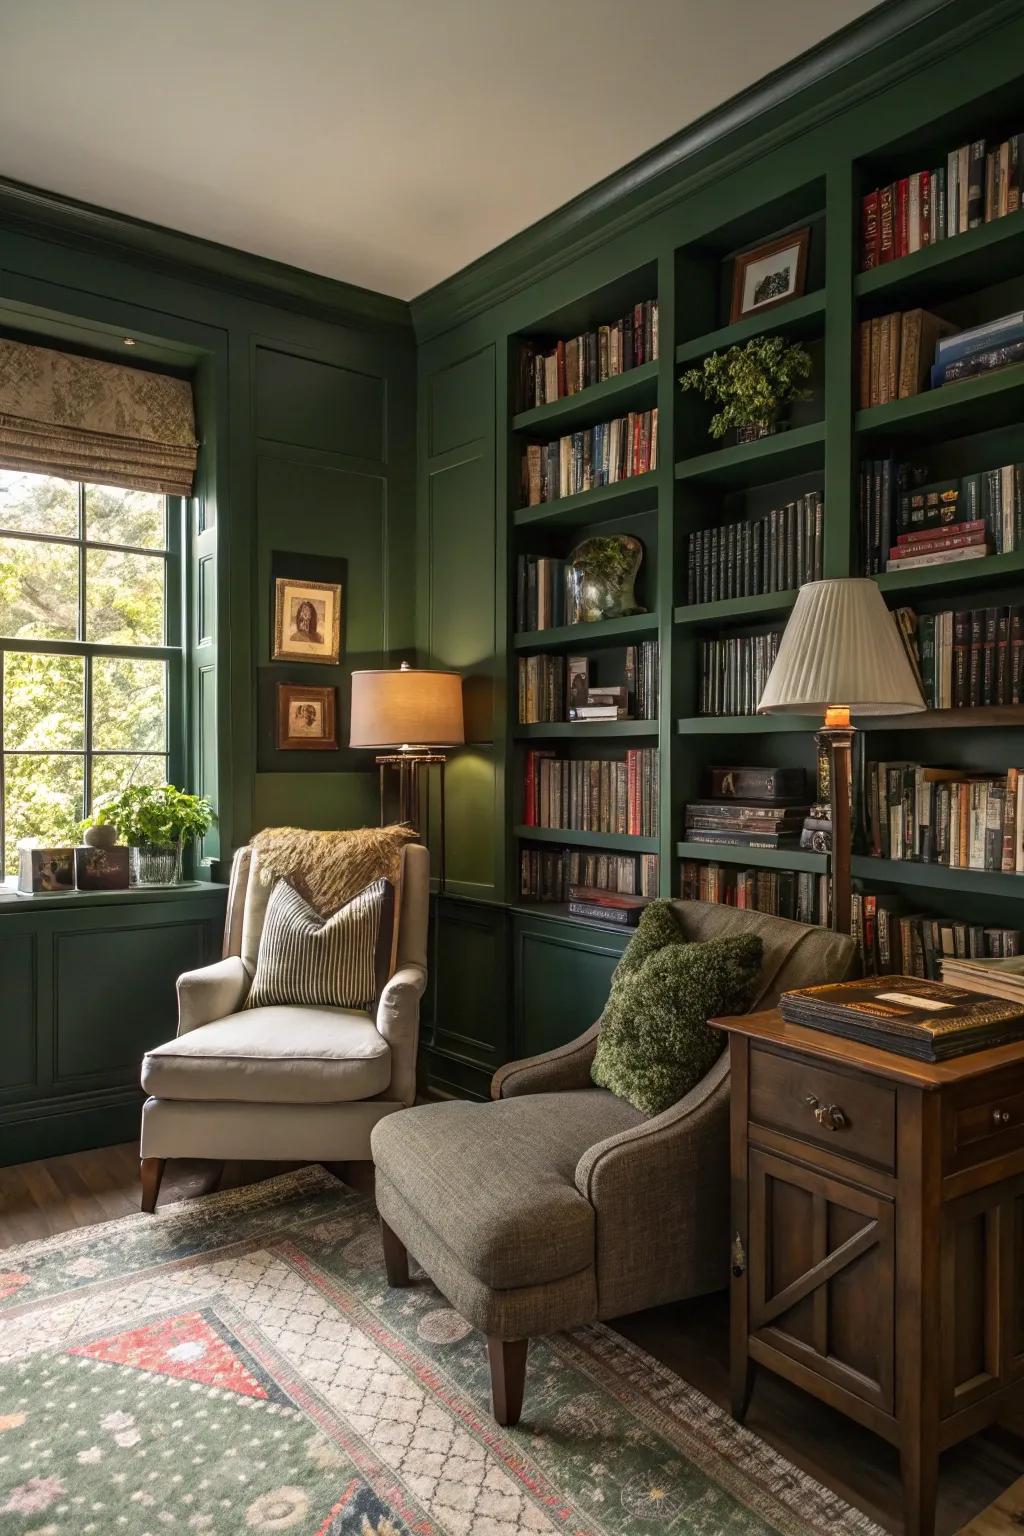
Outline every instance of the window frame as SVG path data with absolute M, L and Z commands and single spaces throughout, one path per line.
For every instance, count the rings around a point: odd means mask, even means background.
M 166 757 L 168 782 L 184 784 L 187 758 L 186 701 L 185 546 L 189 499 L 165 494 L 165 546 L 160 550 L 87 538 L 86 489 L 91 485 L 103 486 L 104 481 L 74 481 L 78 495 L 78 535 L 55 535 L 0 528 L 0 536 L 34 543 L 67 545 L 78 550 L 78 587 L 77 626 L 80 636 L 86 633 L 88 551 L 95 550 L 146 556 L 164 561 L 164 633 L 162 645 L 130 645 L 83 640 L 12 638 L 0 635 L 0 886 L 6 878 L 6 756 L 70 757 L 83 759 L 82 817 L 91 813 L 94 757 L 153 755 Z M 83 657 L 83 748 L 7 750 L 4 745 L 4 663 L 8 653 Z M 137 749 L 95 749 L 92 744 L 93 714 L 92 661 L 106 657 L 165 661 L 166 669 L 165 753 L 140 754 Z

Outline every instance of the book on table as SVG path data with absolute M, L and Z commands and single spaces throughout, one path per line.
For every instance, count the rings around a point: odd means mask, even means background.
M 778 1009 L 786 1022 L 826 1032 L 925 1062 L 935 1062 L 1024 1038 L 1024 1004 L 909 975 L 887 975 L 799 989 L 782 994 Z

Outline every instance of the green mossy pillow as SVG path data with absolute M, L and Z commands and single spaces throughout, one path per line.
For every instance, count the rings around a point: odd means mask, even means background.
M 699 1082 L 724 1049 L 724 1036 L 707 1026 L 707 1018 L 744 1012 L 752 1000 L 762 959 L 762 939 L 750 934 L 699 942 L 685 942 L 668 901 L 658 901 L 648 906 L 614 973 L 591 1071 L 591 1079 L 649 1116 L 657 1115 L 677 1102 Z

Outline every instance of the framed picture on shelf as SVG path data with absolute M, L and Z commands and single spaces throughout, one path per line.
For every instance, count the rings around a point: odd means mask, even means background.
M 763 245 L 740 254 L 734 260 L 733 284 L 730 321 L 735 322 L 748 314 L 757 313 L 796 298 L 804 293 L 810 230 L 805 227 Z
M 577 708 L 588 704 L 590 665 L 589 657 L 571 656 L 566 660 L 567 676 L 567 693 L 569 708 Z
M 338 749 L 337 726 L 337 691 L 335 687 L 308 686 L 289 683 L 277 683 L 277 726 L 276 743 L 278 750 L 322 751 Z
M 272 659 L 276 661 L 300 661 L 336 665 L 340 658 L 342 588 L 340 583 L 295 579 L 279 576 L 274 579 L 274 632 Z

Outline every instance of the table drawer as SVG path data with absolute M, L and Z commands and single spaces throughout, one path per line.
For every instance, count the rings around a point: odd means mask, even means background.
M 946 1169 L 962 1169 L 1024 1148 L 1024 1073 L 1003 1074 L 999 1087 L 983 1081 L 967 1085 L 947 1105 L 946 1142 Z
M 883 1081 L 827 1068 L 814 1059 L 781 1054 L 753 1044 L 749 1056 L 749 1115 L 750 1121 L 886 1172 L 896 1171 L 896 1089 Z

